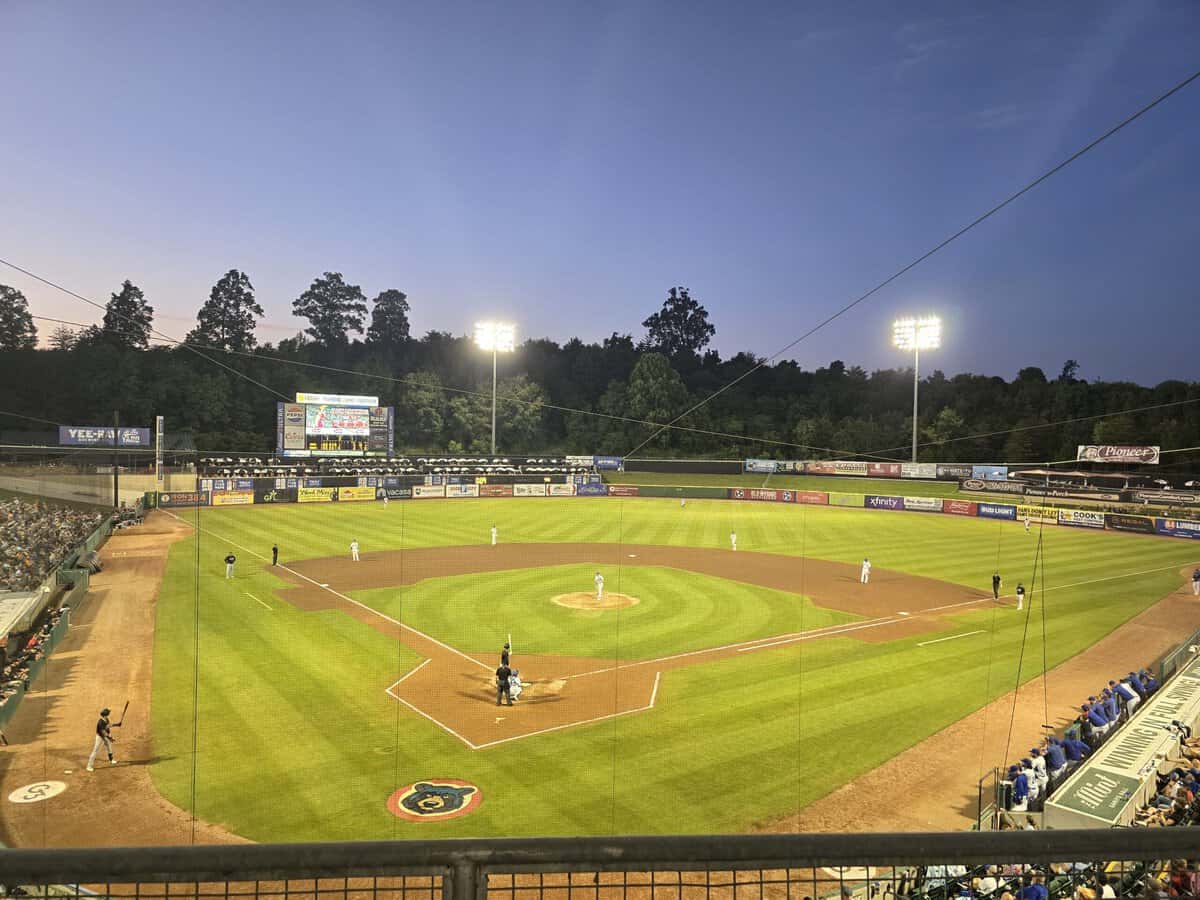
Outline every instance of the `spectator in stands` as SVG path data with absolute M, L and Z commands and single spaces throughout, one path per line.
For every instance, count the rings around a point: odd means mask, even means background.
M 105 514 L 15 499 L 0 504 L 0 590 L 25 591 L 36 589 L 52 570 L 64 561 L 73 549 L 104 521 Z
M 1030 884 L 1023 888 L 1020 894 L 1020 900 L 1049 900 L 1049 893 L 1045 885 L 1045 876 L 1040 873 L 1034 873 L 1031 877 Z

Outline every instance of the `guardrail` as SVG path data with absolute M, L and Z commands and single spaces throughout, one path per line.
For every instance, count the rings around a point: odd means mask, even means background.
M 924 834 L 823 834 L 461 840 L 6 851 L 0 854 L 0 883 L 36 887 L 67 885 L 79 896 L 88 890 L 112 897 L 400 897 L 418 896 L 432 900 L 537 900 L 544 898 L 724 898 L 859 896 L 958 896 L 957 884 L 975 874 L 971 867 L 1022 865 L 1042 870 L 1052 897 L 1069 896 L 1075 887 L 1111 878 L 1120 897 L 1134 894 L 1143 879 L 1160 873 L 1169 860 L 1196 855 L 1196 832 L 1186 828 L 1141 830 L 971 832 Z M 1014 893 L 1037 877 L 1028 870 L 1004 876 Z M 966 866 L 966 876 L 960 874 L 935 867 Z

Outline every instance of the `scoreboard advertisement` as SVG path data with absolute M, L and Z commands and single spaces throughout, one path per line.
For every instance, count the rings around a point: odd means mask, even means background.
M 343 456 L 371 456 L 386 457 L 392 454 L 395 432 L 394 407 L 380 407 L 377 397 L 369 396 L 314 394 L 297 393 L 295 403 L 277 403 L 277 454 L 284 457 Z

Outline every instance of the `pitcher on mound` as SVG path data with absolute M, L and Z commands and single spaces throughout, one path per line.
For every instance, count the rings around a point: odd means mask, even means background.
M 596 589 L 596 600 L 597 604 L 601 603 L 602 601 L 604 589 L 604 579 L 601 573 L 597 571 L 594 578 Z

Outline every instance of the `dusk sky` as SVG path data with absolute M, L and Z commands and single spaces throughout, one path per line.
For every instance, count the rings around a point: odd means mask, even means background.
M 249 274 L 266 313 L 259 339 L 275 342 L 300 330 L 290 304 L 323 270 L 340 271 L 369 296 L 394 287 L 409 294 L 414 331 L 466 332 L 478 317 L 509 317 L 524 337 L 601 339 L 615 330 L 635 335 L 672 285 L 684 285 L 709 309 L 722 355 L 744 350 L 768 355 L 1200 67 L 1200 4 L 1193 0 L 1072 4 L 587 2 L 523 3 L 58 3 L 0 0 L 0 255 L 103 303 L 126 277 L 143 287 L 161 331 L 182 338 L 216 278 L 235 266 Z M 873 369 L 907 364 L 890 346 L 890 323 L 897 314 L 939 312 L 946 320 L 945 346 L 922 367 L 1012 376 L 1024 365 L 1041 365 L 1052 378 L 1069 356 L 1087 379 L 1199 379 L 1195 333 L 1200 322 L 1200 82 L 1196 82 L 1071 167 L 788 354 L 810 369 L 838 358 Z M 93 323 L 100 313 L 1 266 L 0 280 L 24 291 L 35 314 Z

